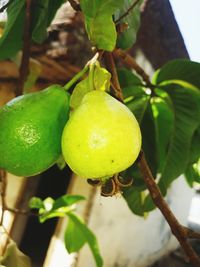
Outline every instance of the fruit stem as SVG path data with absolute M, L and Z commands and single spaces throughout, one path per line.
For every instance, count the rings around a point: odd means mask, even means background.
M 81 78 L 82 78 L 85 73 L 89 70 L 89 65 L 86 65 L 83 69 L 74 76 L 64 87 L 65 91 L 68 91 L 71 87 L 72 86 Z
M 94 64 L 90 64 L 89 67 L 89 86 L 90 90 L 96 89 L 94 87 L 94 73 L 95 65 Z
M 64 86 L 65 91 L 68 91 L 71 87 L 75 83 L 89 70 L 91 71 L 89 72 L 93 72 L 94 68 L 94 65 L 97 60 L 102 56 L 103 52 L 104 51 L 98 51 L 93 57 L 92 59 L 88 61 L 84 68 L 79 72 L 65 85 Z M 92 79 L 92 83 L 93 85 L 93 81 Z

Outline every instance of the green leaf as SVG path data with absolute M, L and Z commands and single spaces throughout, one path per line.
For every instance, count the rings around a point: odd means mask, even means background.
M 69 253 L 78 252 L 83 246 L 86 242 L 86 240 L 84 234 L 80 228 L 81 227 L 77 227 L 77 225 L 69 218 L 68 224 L 65 232 L 65 236 L 64 238 L 65 242 L 65 246 L 67 250 Z
M 53 206 L 53 205 L 55 201 L 53 198 L 49 197 L 47 197 L 47 198 L 43 200 L 43 203 L 46 211 L 48 211 L 52 210 Z
M 70 212 L 74 210 L 75 208 L 74 204 L 77 203 L 77 202 L 86 199 L 82 196 L 78 195 L 64 195 L 55 200 L 49 197 L 44 200 L 43 202 L 44 208 L 40 208 L 39 211 L 39 219 L 41 223 L 42 223 L 49 219 L 57 217 L 64 217 Z
M 152 108 L 148 95 L 145 96 L 136 98 L 126 104 L 133 112 L 137 118 L 140 123 L 142 135 L 142 147 L 144 151 L 149 165 L 152 172 L 155 177 L 157 173 L 158 164 L 157 151 L 156 126 Z M 144 205 L 144 198 L 143 194 L 145 194 L 140 190 L 145 190 L 146 186 L 140 173 L 137 167 L 133 164 L 130 168 L 125 171 L 125 176 L 129 176 L 133 177 L 133 186 L 125 190 L 124 196 L 126 200 L 128 205 L 133 212 L 134 213 L 141 216 L 144 216 L 146 211 L 148 211 Z M 152 210 L 154 208 L 154 204 L 153 206 Z M 132 107 L 129 106 L 132 104 Z
M 51 210 L 47 212 L 44 212 L 40 214 L 39 219 L 40 223 L 44 223 L 46 220 L 59 217 L 64 217 L 70 212 L 74 211 L 74 207 L 70 206 L 66 206 L 66 207 L 61 208 L 57 210 Z
M 60 156 L 56 163 L 58 168 L 61 170 L 63 170 L 65 168 L 66 164 L 65 160 L 64 159 L 63 155 L 60 155 Z
M 23 29 L 25 14 L 25 0 L 15 0 L 10 3 L 7 9 L 7 16 L 8 16 L 5 28 L 2 36 L 0 39 L 0 60 L 2 60 L 13 57 L 21 48 L 23 43 Z
M 131 71 L 127 69 L 121 68 L 122 69 L 118 69 L 118 76 L 120 84 L 122 88 L 134 86 L 135 87 L 139 85 L 141 89 L 142 81 L 139 76 L 138 76 L 134 73 Z
M 103 262 L 102 258 L 100 254 L 99 248 L 96 237 L 95 236 L 91 231 L 82 221 L 78 216 L 73 213 L 68 213 L 68 216 L 70 219 L 74 224 L 77 229 L 78 227 L 78 231 L 82 233 L 81 239 L 85 238 L 85 242 L 87 242 L 90 248 L 96 263 L 96 265 L 97 267 L 101 267 L 103 266 Z M 83 240 L 82 241 L 83 243 Z
M 94 62 L 96 63 L 90 65 L 89 72 L 88 76 L 83 80 L 78 83 L 75 87 L 71 96 L 70 103 L 71 108 L 74 109 L 78 107 L 80 105 L 83 98 L 87 93 L 93 90 L 100 90 L 105 91 L 109 89 L 110 85 L 111 74 L 104 68 L 100 67 L 100 65 L 98 61 Z
M 161 171 L 161 176 L 160 185 L 163 189 L 167 189 L 173 180 L 177 178 L 180 174 L 184 173 L 186 167 L 189 159 L 190 148 L 193 135 L 199 124 L 200 110 L 200 93 L 196 90 L 186 88 L 175 85 L 171 85 L 165 86 L 165 90 L 169 95 L 173 109 L 174 116 L 174 120 L 172 132 L 164 165 Z
M 123 196 L 125 199 L 129 207 L 133 213 L 140 216 L 144 216 L 143 201 L 143 192 L 137 190 L 137 188 L 135 188 L 134 183 L 132 186 L 128 188 L 124 188 L 123 191 Z
M 140 172 L 138 167 L 136 163 L 133 164 L 133 165 L 121 173 L 120 172 L 120 177 L 121 175 L 124 179 L 128 178 L 127 179 L 131 177 L 133 178 L 133 183 L 132 187 L 134 187 L 134 190 L 141 191 L 142 191 L 146 190 L 146 186 Z M 126 191 L 126 188 L 125 189 Z
M 151 197 L 149 193 L 145 198 L 144 200 L 143 207 L 143 208 L 145 212 L 149 212 L 155 209 L 156 207 L 153 202 L 152 198 Z
M 0 256 L 0 265 L 3 266 L 1 265 L 8 267 L 31 267 L 31 261 L 29 257 L 24 254 L 18 249 L 17 245 L 14 241 L 9 238 L 9 243 L 4 254 L 4 256 Z
M 136 97 L 132 99 L 133 100 L 127 102 L 127 104 L 125 101 L 126 106 L 132 111 L 136 118 L 139 123 L 140 124 L 143 118 L 145 111 L 147 107 L 148 103 L 149 100 L 147 96 L 141 96 L 143 97 L 138 96 L 140 97 Z
M 37 197 L 32 197 L 29 201 L 29 208 L 32 209 L 45 209 L 45 207 L 41 198 Z
M 157 156 L 157 152 L 156 133 L 156 128 L 155 121 L 153 115 L 152 108 L 150 103 L 148 103 L 148 104 L 143 117 L 140 125 L 142 134 L 142 148 L 144 152 L 148 163 L 154 177 L 156 176 L 157 172 L 158 165 Z
M 52 210 L 54 210 L 59 209 L 63 207 L 70 206 L 80 201 L 85 200 L 85 197 L 80 195 L 64 195 L 55 200 L 53 205 Z
M 110 86 L 110 84 L 111 74 L 104 68 L 100 67 L 99 63 L 97 62 L 96 61 L 94 72 L 94 88 L 97 90 L 105 91 L 109 90 Z
M 151 105 L 153 113 L 154 120 L 156 133 L 156 146 L 157 148 L 156 153 L 158 165 L 158 172 L 161 171 L 165 162 L 167 151 L 168 146 L 170 139 L 172 131 L 172 128 L 174 120 L 173 113 L 170 107 L 165 100 L 165 98 L 163 99 L 159 97 L 153 97 L 151 100 Z
M 184 81 L 193 85 L 197 87 L 198 88 L 200 88 L 200 78 L 199 80 L 200 74 L 200 63 L 199 63 L 184 59 L 176 59 L 178 60 L 174 60 L 170 61 L 166 64 L 154 74 L 153 78 L 153 82 L 157 85 L 169 80 L 177 80 Z
M 93 90 L 94 89 L 90 87 L 90 80 L 88 75 L 84 80 L 80 81 L 75 87 L 72 93 L 70 100 L 70 107 L 73 109 L 77 108 L 81 103 L 82 100 L 86 93 L 87 93 Z
M 197 162 L 200 156 L 200 141 L 199 143 L 200 137 L 200 125 L 195 132 L 192 138 L 190 153 L 189 163 L 192 163 L 190 164 Z
M 117 46 L 123 49 L 127 49 L 131 47 L 132 47 L 136 40 L 137 34 L 140 24 L 140 6 L 142 2 L 141 0 L 129 13 L 127 16 L 120 21 L 121 23 L 123 22 L 128 24 L 128 26 L 126 30 L 118 35 L 117 44 Z M 133 3 L 133 0 L 124 0 L 124 3 L 123 8 L 120 9 L 120 12 L 116 12 L 115 17 L 116 20 L 122 15 L 126 12 Z
M 65 1 L 63 0 L 40 0 L 35 4 L 35 8 L 33 13 L 32 24 L 32 29 L 33 27 L 32 34 L 32 40 L 36 42 L 37 43 L 42 43 L 47 37 L 47 29 L 54 17 L 58 9 Z
M 123 5 L 123 0 L 81 0 L 80 4 L 85 18 L 85 22 L 86 30 L 88 34 L 89 38 L 93 45 L 94 45 L 99 49 L 110 51 L 114 49 L 116 44 L 117 34 L 114 22 L 112 16 L 119 7 L 120 9 Z
M 194 182 L 200 183 L 200 158 L 197 163 L 190 165 L 189 165 L 185 171 L 185 176 L 187 181 L 191 188 L 193 186 Z
M 139 77 L 132 72 L 128 70 L 124 69 L 119 69 L 118 72 L 119 81 L 121 86 L 123 90 L 124 101 L 127 107 L 132 111 L 139 123 L 140 123 L 142 119 L 148 103 L 149 101 L 149 96 L 146 92 L 145 88 L 142 87 L 142 82 Z

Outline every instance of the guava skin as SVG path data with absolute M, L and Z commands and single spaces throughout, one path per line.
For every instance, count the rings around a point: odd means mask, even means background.
M 97 179 L 111 176 L 126 169 L 131 166 L 138 156 L 141 148 L 141 132 L 137 121 L 131 111 L 126 106 L 103 91 L 96 90 L 86 94 L 83 99 L 80 106 L 73 111 L 64 129 L 62 137 L 62 150 L 65 161 L 75 173 L 81 177 Z
M 19 176 L 32 176 L 40 173 L 52 166 L 58 159 L 61 154 L 61 138 L 63 129 L 69 117 L 69 95 L 65 92 L 61 86 L 53 85 L 40 92 L 32 93 L 17 97 L 9 102 L 4 106 L 0 110 L 0 168 L 4 169 L 13 174 Z

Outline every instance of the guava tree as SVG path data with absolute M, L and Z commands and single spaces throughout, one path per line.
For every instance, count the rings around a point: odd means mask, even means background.
M 151 78 L 127 51 L 134 44 L 140 23 L 140 7 L 143 1 L 119 0 L 81 0 L 80 3 L 73 0 L 69 0 L 70 5 L 83 16 L 86 32 L 94 55 L 85 62 L 85 67 L 63 86 L 59 85 L 52 85 L 40 92 L 34 93 L 29 92 L 37 78 L 30 64 L 30 51 L 31 41 L 40 44 L 46 40 L 48 27 L 64 0 L 53 1 L 10 0 L 2 9 L 7 9 L 8 17 L 0 41 L 0 60 L 8 59 L 15 60 L 22 49 L 19 81 L 16 87 L 16 98 L 0 109 L 0 160 L 2 187 L 2 206 L 1 225 L 3 225 L 4 210 L 16 211 L 6 205 L 5 191 L 5 170 L 20 177 L 34 175 L 44 171 L 57 162 L 63 154 L 63 159 L 75 173 L 84 178 L 92 185 L 101 187 L 101 194 L 106 197 L 121 192 L 132 212 L 141 216 L 157 207 L 161 210 L 171 229 L 183 248 L 193 266 L 200 266 L 200 260 L 186 239 L 197 234 L 179 223 L 163 198 L 172 182 L 184 173 L 190 187 L 199 182 L 200 129 L 199 125 L 200 109 L 200 63 L 182 59 L 170 61 L 155 72 Z M 29 204 L 31 209 L 36 209 L 41 223 L 51 218 L 68 216 L 69 222 L 65 235 L 66 248 L 71 252 L 78 251 L 85 243 L 89 244 L 97 266 L 104 266 L 95 236 L 74 211 L 74 204 L 84 198 L 78 195 L 65 195 L 55 200 L 51 198 L 44 199 L 32 198 Z M 6 258 L 2 257 L 2 264 L 5 264 Z M 145 193 L 147 188 L 149 193 Z

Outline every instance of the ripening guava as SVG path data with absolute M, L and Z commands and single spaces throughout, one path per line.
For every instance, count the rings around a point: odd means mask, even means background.
M 0 168 L 7 170 L 9 172 L 18 176 L 31 176 L 42 172 L 54 164 L 58 159 L 61 153 L 61 138 L 63 129 L 68 119 L 69 111 L 69 94 L 67 94 L 61 86 L 54 85 L 40 92 L 31 93 L 18 97 L 12 100 L 0 109 Z
M 67 163 L 75 173 L 84 178 L 102 178 L 111 176 L 126 169 L 134 163 L 141 149 L 141 132 L 137 121 L 133 114 L 126 106 L 103 91 L 96 90 L 86 94 L 83 99 L 79 107 L 73 111 L 64 129 L 62 137 L 62 150 L 64 158 Z

